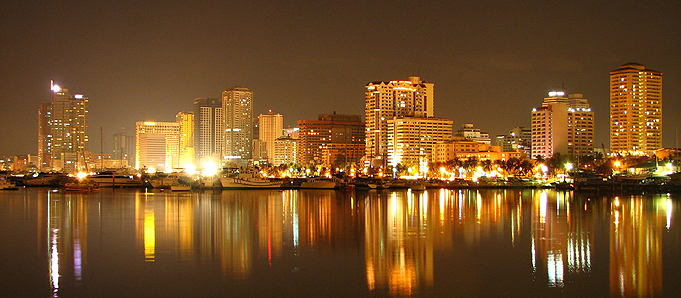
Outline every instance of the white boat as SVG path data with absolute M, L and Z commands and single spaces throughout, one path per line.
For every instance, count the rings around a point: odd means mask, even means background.
M 173 186 L 180 185 L 179 179 L 180 181 L 180 179 L 179 175 L 175 174 L 171 174 L 167 175 L 157 175 L 149 178 L 148 181 L 154 189 L 155 188 L 170 188 Z
M 307 178 L 301 183 L 300 188 L 303 189 L 334 189 L 336 185 L 336 183 L 332 180 L 328 179 L 314 178 Z
M 95 182 L 101 187 L 139 187 L 143 186 L 142 180 L 138 179 L 133 176 L 126 175 L 114 172 L 103 172 L 84 178 L 84 181 L 88 182 L 91 181 Z
M 67 178 L 66 174 L 52 173 L 40 173 L 37 175 L 27 177 L 23 182 L 25 186 L 58 186 L 59 182 Z
M 95 191 L 99 189 L 99 187 L 97 183 L 93 181 L 79 181 L 81 182 L 76 182 L 66 183 L 63 188 L 67 191 Z
M 227 176 L 222 176 L 220 179 L 221 184 L 223 189 L 277 189 L 281 187 L 282 181 L 280 180 L 272 180 L 260 177 L 253 173 L 239 173 L 239 174 Z

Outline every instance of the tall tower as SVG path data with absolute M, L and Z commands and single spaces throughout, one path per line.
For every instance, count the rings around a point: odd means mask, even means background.
M 532 144 L 531 153 L 532 157 L 540 156 L 544 158 L 551 158 L 556 152 L 573 156 L 590 155 L 593 151 L 594 125 L 594 115 L 587 100 L 583 98 L 582 94 L 570 94 L 567 98 L 562 91 L 549 92 L 549 97 L 545 98 L 541 107 L 532 110 Z
M 38 169 L 41 171 L 49 171 L 52 167 L 51 156 L 51 133 L 50 129 L 51 111 L 52 108 L 51 103 L 41 103 L 39 111 L 38 119 L 39 124 L 38 135 Z
M 380 157 L 384 158 L 387 154 L 388 142 L 388 126 L 387 121 L 397 117 L 405 116 L 410 117 L 434 117 L 433 98 L 433 90 L 434 84 L 423 81 L 418 77 L 411 77 L 406 81 L 372 82 L 366 85 L 365 101 L 366 135 L 366 157 L 371 160 Z
M 224 115 L 223 122 L 224 138 L 222 158 L 231 159 L 241 165 L 245 165 L 251 155 L 252 129 L 252 108 L 253 92 L 247 88 L 241 87 L 234 87 L 222 92 L 222 107 Z
M 194 162 L 194 155 L 195 155 L 193 142 L 194 132 L 194 116 L 193 112 L 183 111 L 185 112 L 179 112 L 176 116 L 176 121 L 179 126 L 179 155 L 180 153 L 179 162 L 179 166 L 184 167 L 193 166 Z
M 662 147 L 662 72 L 646 69 L 644 65 L 633 63 L 627 63 L 610 72 L 610 148 L 612 153 L 652 154 L 656 150 Z
M 275 155 L 275 140 L 283 135 L 283 115 L 276 113 L 276 114 L 269 110 L 267 114 L 263 114 L 259 115 L 259 139 L 265 142 L 266 152 L 268 163 L 273 164 Z
M 222 103 L 221 99 L 215 98 L 196 98 L 193 105 L 194 115 L 194 144 L 195 156 L 197 163 L 201 166 L 208 162 L 218 164 L 221 158 L 224 132 L 223 129 L 223 120 L 224 114 L 222 108 Z
M 42 152 L 51 154 L 51 168 L 61 172 L 72 173 L 86 169 L 84 153 L 87 149 L 88 136 L 87 132 L 88 126 L 88 98 L 80 94 L 71 95 L 67 89 L 63 89 L 56 85 L 52 84 L 52 95 L 49 121 L 50 131 L 48 149 Z

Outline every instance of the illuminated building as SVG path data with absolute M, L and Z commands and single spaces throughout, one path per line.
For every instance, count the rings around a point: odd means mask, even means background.
M 366 123 L 366 156 L 368 160 L 373 160 L 387 154 L 388 146 L 388 121 L 396 117 L 434 117 L 434 104 L 433 92 L 434 84 L 422 81 L 419 77 L 411 77 L 406 81 L 372 82 L 366 85 L 365 101 L 366 101 L 365 111 Z
M 223 120 L 224 138 L 224 143 L 222 157 L 224 159 L 229 159 L 242 165 L 246 165 L 251 156 L 252 142 L 253 137 L 252 132 L 253 121 L 252 108 L 253 92 L 247 88 L 241 87 L 234 87 L 222 93 L 222 105 L 224 116 Z
M 566 98 L 564 91 L 549 92 L 549 97 L 545 98 L 541 107 L 532 110 L 532 158 L 539 156 L 549 158 L 556 153 L 567 154 L 573 156 L 589 155 L 593 153 L 594 123 L 594 117 L 587 100 L 583 98 L 581 94 L 571 94 Z
M 396 117 L 387 121 L 388 135 L 388 161 L 391 166 L 396 168 L 397 164 L 410 165 L 418 165 L 421 169 L 425 164 L 426 170 L 428 162 L 432 159 L 431 154 L 435 144 L 452 138 L 452 129 L 453 121 L 448 119 L 440 118 L 412 117 Z
M 531 129 L 523 127 L 516 127 L 511 130 L 507 135 L 496 135 L 496 145 L 501 147 L 501 150 L 506 152 L 513 151 L 523 152 L 526 157 L 531 157 Z
M 299 136 L 298 148 L 299 150 L 299 162 L 304 165 L 333 165 L 338 162 L 359 162 L 364 153 L 365 146 L 364 137 L 364 123 L 359 115 L 320 114 L 317 120 L 298 120 Z
M 179 166 L 184 167 L 194 164 L 194 157 L 195 155 L 193 143 L 194 131 L 194 114 L 191 112 L 179 112 L 176 116 L 176 121 L 179 126 L 179 155 L 180 153 L 179 162 Z
M 51 107 L 51 103 L 41 103 L 39 111 L 38 132 L 38 162 L 37 166 L 40 171 L 46 171 L 50 170 L 52 166 L 51 157 L 51 134 L 50 129 Z
M 646 69 L 644 65 L 633 63 L 628 63 L 610 72 L 610 148 L 612 153 L 640 153 L 653 154 L 656 149 L 662 148 L 662 72 Z
M 289 136 L 277 138 L 274 142 L 274 156 L 273 165 L 277 166 L 283 164 L 287 164 L 298 163 L 298 140 L 293 138 Z
M 462 127 L 457 130 L 455 134 L 457 136 L 461 136 L 467 139 L 478 142 L 483 143 L 490 145 L 491 141 L 489 134 L 485 132 L 481 132 L 480 129 L 473 127 L 473 124 L 468 123 L 462 125 Z
M 206 162 L 216 162 L 221 159 L 221 155 L 223 142 L 223 120 L 224 114 L 222 110 L 222 103 L 220 99 L 216 98 L 196 98 L 193 103 L 194 115 L 194 142 L 195 158 L 198 163 L 202 165 Z
M 51 104 L 41 104 L 39 126 L 39 150 L 41 167 L 69 173 L 85 170 L 85 161 L 84 154 L 87 149 L 88 137 L 88 98 L 80 94 L 71 95 L 67 89 L 63 89 L 56 85 L 52 84 L 52 95 Z M 47 130 L 45 119 L 49 118 L 49 133 L 46 137 Z M 49 155 L 50 161 L 46 161 Z
M 274 163 L 275 151 L 275 140 L 282 136 L 283 130 L 283 116 L 278 113 L 273 113 L 272 110 L 269 110 L 268 114 L 262 114 L 258 116 L 259 122 L 259 139 L 265 142 L 267 159 L 270 164 Z
M 151 168 L 160 171 L 169 171 L 179 166 L 179 122 L 136 122 L 136 169 Z
M 466 139 L 459 136 L 452 139 L 437 143 L 433 145 L 432 162 L 443 163 L 458 158 L 461 160 L 467 160 L 473 158 L 479 160 L 489 160 L 493 161 L 500 160 L 504 161 L 510 158 L 520 158 L 523 153 L 516 151 L 502 151 L 501 146 L 492 146 L 487 144 Z

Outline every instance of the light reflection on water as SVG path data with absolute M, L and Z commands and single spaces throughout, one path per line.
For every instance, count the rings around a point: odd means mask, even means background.
M 51 295 L 58 297 L 81 296 L 211 296 L 219 294 L 273 296 L 445 296 L 540 296 L 558 294 L 569 296 L 658 296 L 670 293 L 679 280 L 679 197 L 667 195 L 629 196 L 576 196 L 571 193 L 546 190 L 488 190 L 370 191 L 345 193 L 331 190 L 235 191 L 191 193 L 149 192 L 130 190 L 104 190 L 91 194 L 60 193 L 41 188 L 0 193 L 0 236 L 7 240 L 0 243 L 0 264 L 4 264 L 0 283 L 18 296 Z M 11 265 L 26 273 L 20 278 L 11 273 Z M 663 251 L 678 252 L 664 257 Z

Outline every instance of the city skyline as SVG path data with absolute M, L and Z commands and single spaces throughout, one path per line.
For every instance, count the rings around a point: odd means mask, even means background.
M 89 144 L 90 152 L 112 152 L 112 135 L 122 132 L 133 135 L 135 121 L 171 121 L 177 112 L 190 110 L 194 98 L 218 98 L 221 91 L 237 85 L 250 87 L 256 99 L 252 114 L 262 114 L 271 108 L 285 116 L 284 126 L 295 126 L 295 121 L 326 113 L 363 115 L 364 87 L 369 82 L 418 76 L 435 84 L 435 117 L 452 119 L 455 127 L 468 122 L 495 137 L 519 126 L 529 127 L 531 109 L 549 92 L 565 85 L 567 93 L 579 93 L 588 98 L 595 115 L 595 147 L 609 147 L 609 72 L 630 61 L 664 73 L 663 147 L 676 147 L 676 132 L 681 126 L 674 116 L 681 108 L 681 60 L 679 35 L 681 2 L 666 2 L 643 7 L 633 2 L 598 1 L 587 6 L 559 2 L 545 3 L 423 3 L 417 7 L 371 3 L 359 6 L 340 3 L 255 4 L 193 5 L 146 3 L 142 5 L 127 3 L 81 5 L 46 2 L 31 6 L 11 2 L 3 12 L 0 55 L 3 66 L 0 77 L 5 86 L 1 95 L 0 124 L 6 134 L 0 148 L 0 156 L 38 153 L 35 139 L 38 134 L 37 110 L 50 99 L 49 80 L 89 97 L 90 140 L 104 139 L 104 150 L 97 141 Z M 238 15 L 248 16 L 249 21 L 239 21 Z

